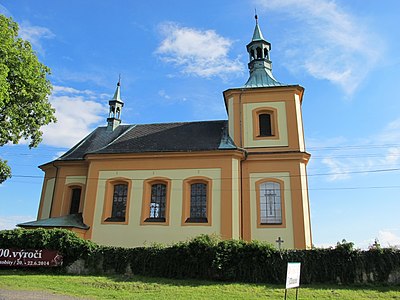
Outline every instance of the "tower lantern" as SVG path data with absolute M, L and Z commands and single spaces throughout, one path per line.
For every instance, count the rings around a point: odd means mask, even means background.
M 121 116 L 122 108 L 124 104 L 120 97 L 120 79 L 119 79 L 116 90 L 113 97 L 109 102 L 109 115 L 107 119 L 107 131 L 113 131 L 120 125 L 121 121 Z
M 272 73 L 272 63 L 270 59 L 271 44 L 264 38 L 258 23 L 258 17 L 256 14 L 255 17 L 256 23 L 252 39 L 246 47 L 249 54 L 249 61 L 248 66 L 250 73 L 250 77 L 243 87 L 260 87 L 279 86 L 283 85 L 275 79 Z

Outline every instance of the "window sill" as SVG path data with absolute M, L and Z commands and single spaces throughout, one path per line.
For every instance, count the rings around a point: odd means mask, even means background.
M 144 220 L 144 222 L 155 223 L 165 223 L 166 221 L 166 219 L 164 218 L 148 218 Z
M 208 219 L 206 218 L 187 218 L 185 222 L 186 223 L 208 223 Z
M 103 221 L 106 222 L 125 222 L 126 220 L 125 218 L 111 217 L 108 218 Z

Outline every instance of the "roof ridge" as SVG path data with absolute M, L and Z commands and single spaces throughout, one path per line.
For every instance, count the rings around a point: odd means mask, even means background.
M 183 124 L 198 123 L 213 122 L 217 122 L 228 121 L 225 119 L 220 119 L 218 120 L 212 120 L 194 121 L 188 121 L 174 122 L 170 122 L 154 123 L 138 124 L 134 124 L 132 125 L 138 126 L 155 125 L 175 124 Z

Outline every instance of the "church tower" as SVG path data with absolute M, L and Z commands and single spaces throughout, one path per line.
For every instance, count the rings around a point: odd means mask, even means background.
M 301 108 L 304 90 L 300 85 L 294 85 L 284 84 L 275 79 L 272 73 L 272 63 L 270 58 L 271 44 L 264 37 L 259 26 L 257 15 L 255 15 L 256 22 L 252 39 L 246 48 L 249 55 L 249 77 L 247 81 L 242 87 L 229 89 L 224 92 L 224 99 L 228 115 L 229 134 L 237 146 L 245 152 L 245 157 L 241 164 L 242 175 L 241 180 L 242 191 L 241 220 L 241 237 L 246 240 L 263 240 L 275 244 L 277 240 L 285 248 L 310 248 L 312 244 L 306 168 L 310 156 L 305 149 L 302 115 Z
M 109 115 L 107 119 L 107 131 L 113 131 L 120 125 L 121 121 L 121 114 L 122 108 L 124 104 L 120 97 L 120 79 L 117 84 L 117 88 L 116 89 L 113 97 L 109 102 Z

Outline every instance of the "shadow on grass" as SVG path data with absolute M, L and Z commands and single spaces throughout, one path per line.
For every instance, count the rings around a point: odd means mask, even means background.
M 102 277 L 114 283 L 135 283 L 181 287 L 192 287 L 215 286 L 222 286 L 245 285 L 251 287 L 267 288 L 270 289 L 284 290 L 284 285 L 261 283 L 235 282 L 225 281 L 213 281 L 197 279 L 178 279 L 155 277 L 148 277 L 137 275 L 120 275 L 116 274 L 108 275 L 101 274 L 97 275 L 77 275 L 61 274 L 57 272 L 46 272 L 34 270 L 22 270 L 0 269 L 0 276 L 5 275 L 21 276 L 32 275 L 57 276 L 86 277 L 90 278 L 97 277 Z M 359 291 L 363 290 L 367 291 L 386 292 L 400 292 L 400 285 L 378 284 L 353 284 L 349 285 L 327 284 L 308 284 L 300 286 L 300 289 L 308 289 L 325 291 L 346 290 Z
M 149 284 L 156 284 L 174 286 L 202 287 L 201 286 L 239 285 L 243 284 L 252 287 L 263 287 L 273 289 L 279 289 L 284 290 L 286 286 L 277 284 L 261 283 L 236 282 L 224 281 L 212 281 L 196 279 L 176 279 L 156 277 L 148 277 L 137 275 L 103 275 L 114 282 L 137 282 Z M 300 286 L 301 289 L 335 290 L 363 290 L 383 292 L 395 291 L 400 293 L 400 285 L 378 284 L 353 284 L 349 285 L 329 284 L 309 284 Z

